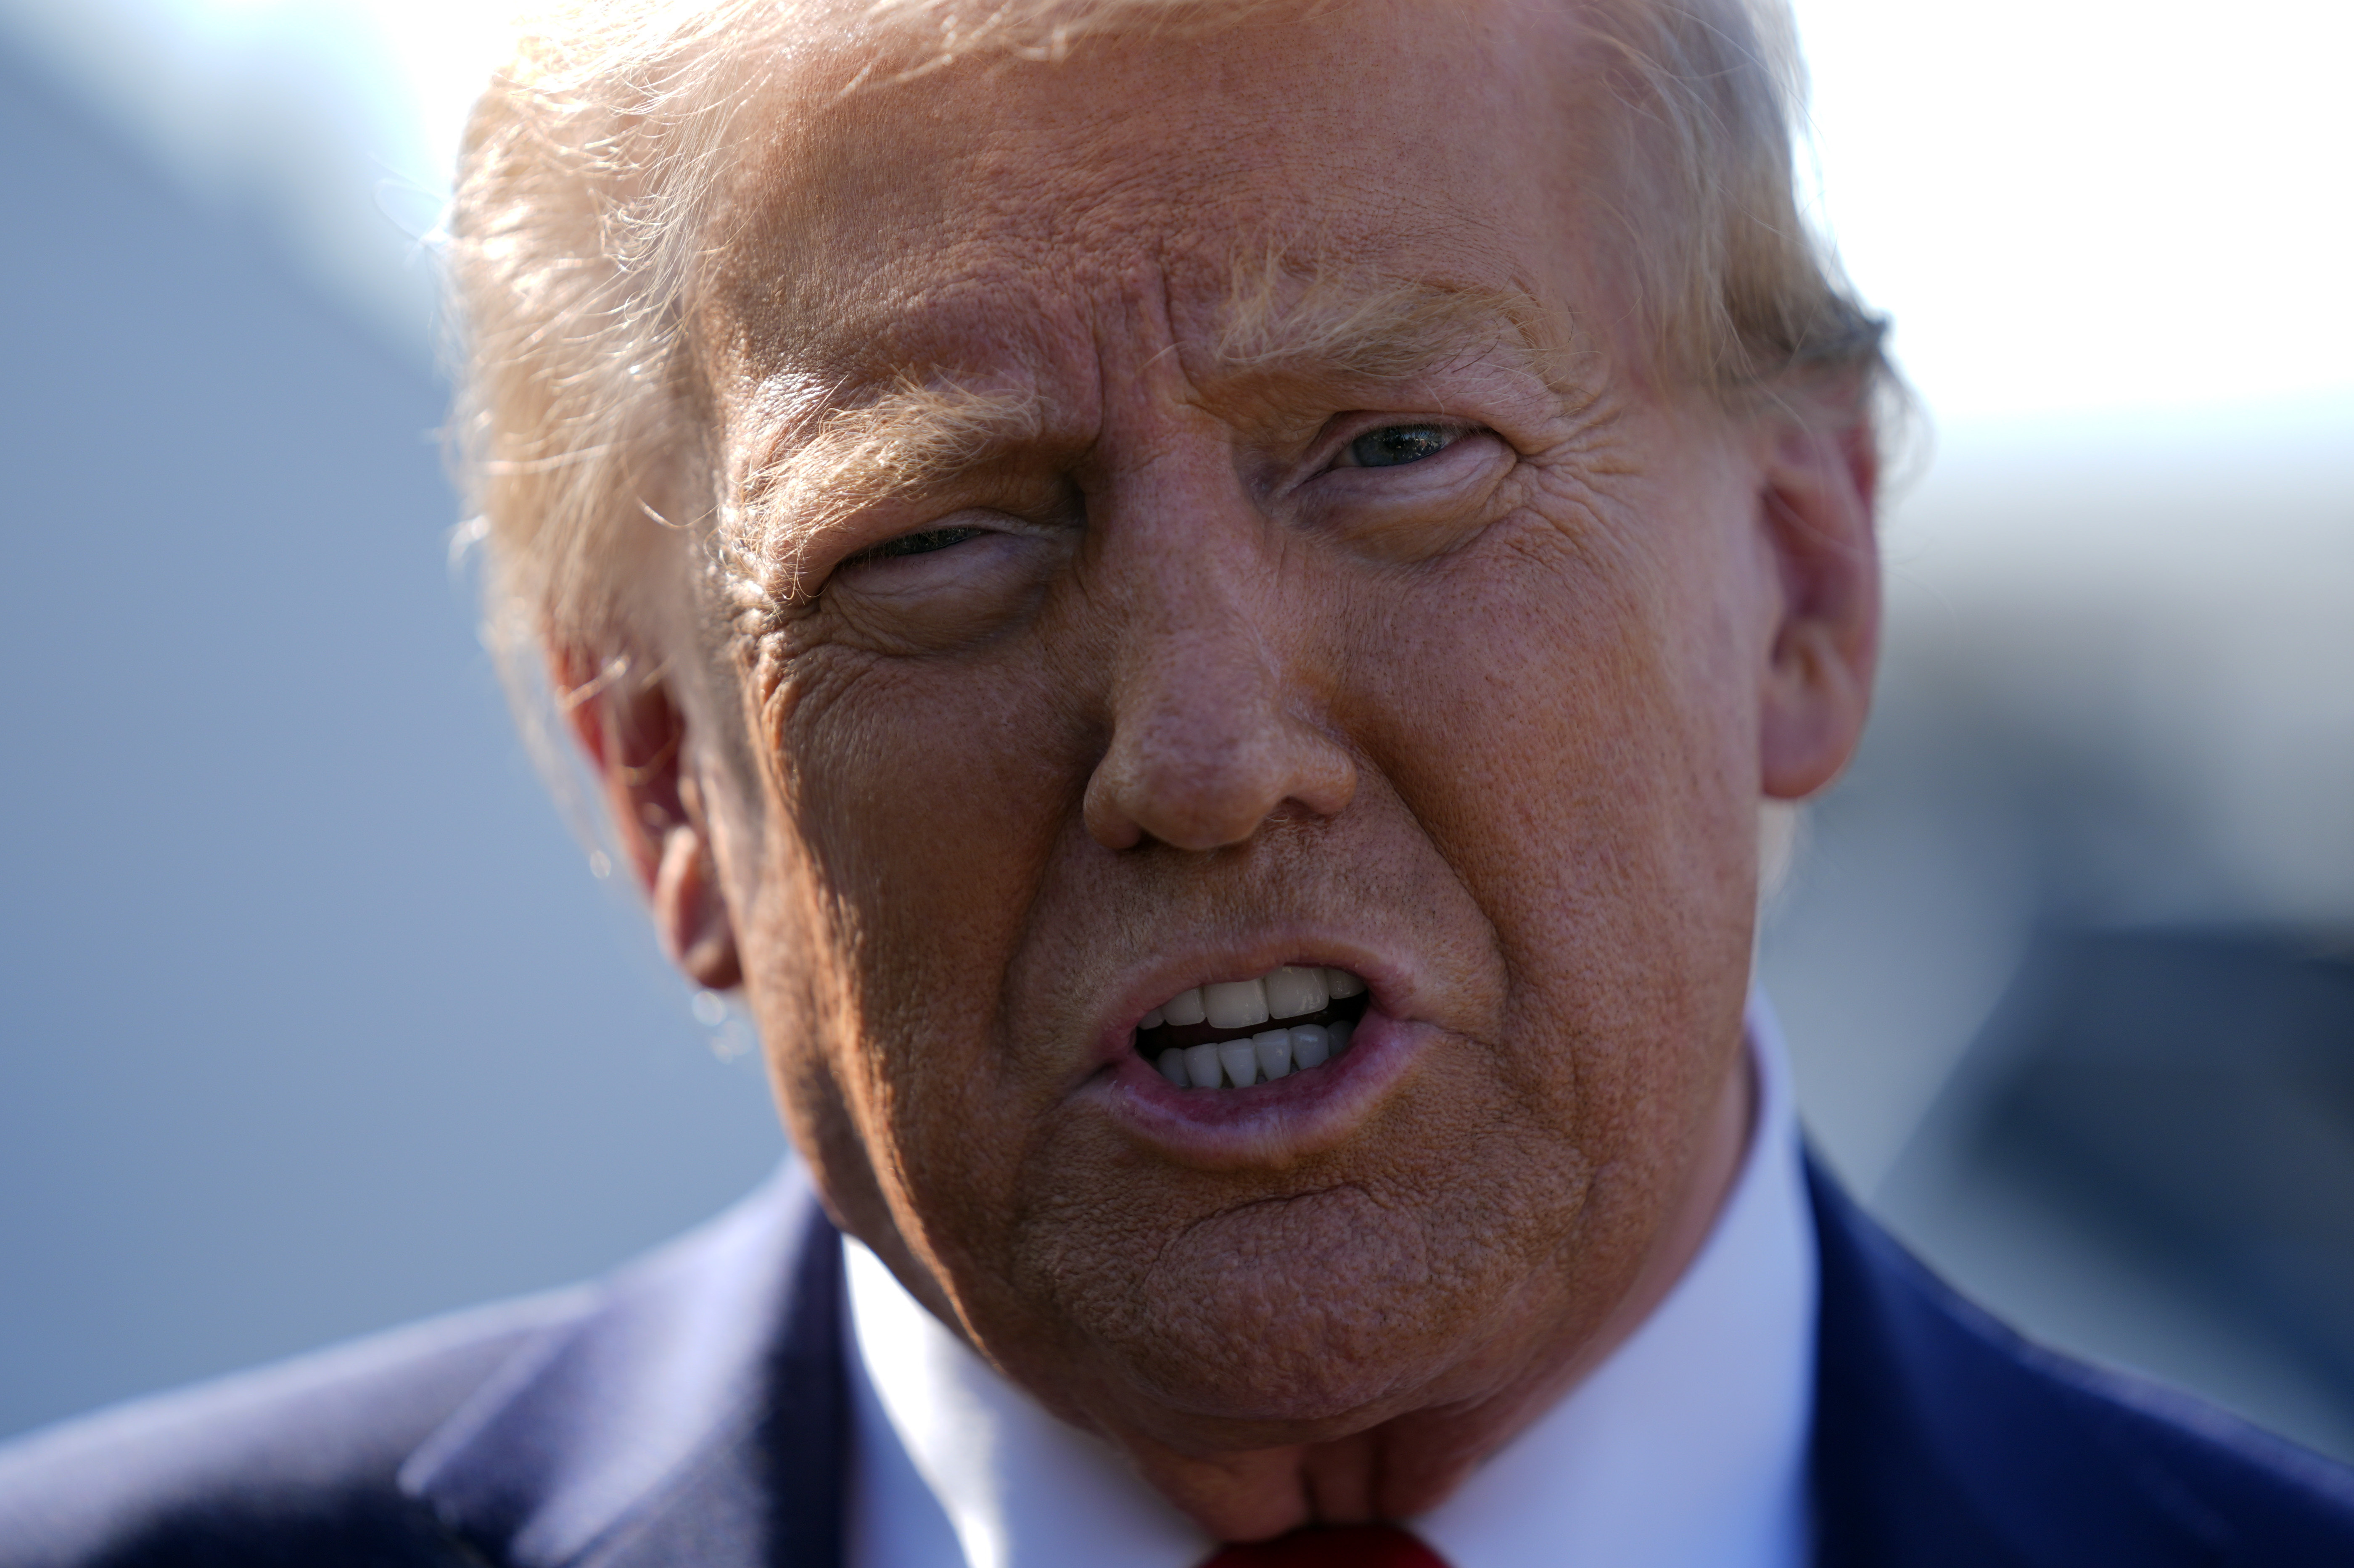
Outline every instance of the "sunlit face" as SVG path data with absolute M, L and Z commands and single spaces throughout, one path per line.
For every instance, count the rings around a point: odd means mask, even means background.
M 1760 499 L 1768 440 L 1747 424 L 1642 375 L 1593 254 L 1615 231 L 1598 218 L 1575 40 L 1550 5 L 1523 16 L 1394 4 L 1178 43 L 1095 40 L 1061 65 L 999 57 L 836 94 L 856 59 L 804 58 L 727 217 L 731 243 L 699 322 L 732 486 L 790 556 L 770 630 L 733 644 L 724 721 L 750 726 L 750 760 L 707 781 L 719 879 L 790 1121 L 834 1212 L 1017 1381 L 1136 1452 L 1198 1455 L 1339 1437 L 1416 1411 L 1477 1404 L 1588 1337 L 1623 1298 L 1717 1131 L 1737 1050 L 1753 906 L 1762 700 L 1784 596 Z

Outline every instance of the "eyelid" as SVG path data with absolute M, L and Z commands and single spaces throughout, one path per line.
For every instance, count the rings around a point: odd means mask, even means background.
M 1005 531 L 985 527 L 981 524 L 945 521 L 905 531 L 863 546 L 843 559 L 834 569 L 839 570 L 875 561 L 911 557 L 952 549 L 976 536 L 988 533 Z M 886 554 L 892 546 L 933 535 L 961 532 L 968 536 L 928 550 Z
M 1015 513 L 984 504 L 960 504 L 941 512 L 936 507 L 909 504 L 853 521 L 842 533 L 853 536 L 856 543 L 840 550 L 829 570 L 837 570 L 896 541 L 967 526 L 983 533 L 1025 534 L 1042 531 L 1036 523 Z
M 1026 543 L 1049 545 L 1070 531 L 1066 526 L 986 506 L 970 505 L 928 517 L 911 526 L 874 529 L 875 535 L 832 562 L 811 597 L 812 602 L 826 599 L 838 584 L 861 598 L 889 599 L 912 595 L 922 598 L 948 588 L 960 577 L 994 572 L 1006 564 L 1005 549 Z M 894 557 L 872 554 L 894 542 L 962 528 L 973 530 L 970 535 L 948 546 Z

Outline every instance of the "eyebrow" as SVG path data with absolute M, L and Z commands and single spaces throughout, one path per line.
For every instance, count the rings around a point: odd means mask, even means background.
M 1210 339 L 1200 377 L 1204 383 L 1276 377 L 1397 384 L 1500 350 L 1513 366 L 1551 385 L 1547 367 L 1554 351 L 1539 338 L 1548 315 L 1533 298 L 1520 291 L 1323 273 L 1303 276 L 1272 265 L 1235 280 Z M 868 400 L 818 415 L 813 433 L 807 423 L 779 433 L 769 458 L 748 474 L 737 489 L 742 512 L 759 520 L 748 542 L 791 579 L 800 548 L 833 524 L 893 496 L 945 487 L 1047 433 L 1052 411 L 1041 392 L 979 387 L 901 372 L 885 392 Z
M 746 503 L 795 517 L 800 530 L 813 529 L 891 494 L 942 482 L 981 466 L 1009 448 L 1039 439 L 1046 426 L 1045 400 L 1035 391 L 998 391 L 947 382 L 926 382 L 903 372 L 887 390 L 870 400 L 818 415 L 813 432 L 796 440 L 791 429 L 780 433 L 777 454 L 748 475 L 739 489 Z
M 1519 367 L 1551 382 L 1544 371 L 1553 348 L 1540 339 L 1549 315 L 1533 297 L 1520 290 L 1324 271 L 1300 275 L 1271 262 L 1252 275 L 1238 275 L 1211 346 L 1211 378 L 1271 372 L 1342 377 L 1378 383 L 1405 381 L 1428 373 L 1451 360 L 1467 361 L 1491 348 L 1501 348 Z

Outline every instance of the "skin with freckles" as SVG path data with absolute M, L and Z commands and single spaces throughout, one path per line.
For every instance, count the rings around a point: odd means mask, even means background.
M 833 1213 L 984 1355 L 1225 1539 L 1426 1510 L 1634 1329 L 1701 1245 L 1740 1158 L 1750 1108 L 1740 1033 L 1755 910 L 1758 800 L 1814 790 L 1842 766 L 1862 724 L 1876 621 L 1870 434 L 1860 411 L 1762 398 L 1740 408 L 1652 372 L 1602 245 L 1604 104 L 1570 6 L 1364 4 L 1314 26 L 1277 16 L 1186 38 L 1089 37 L 1061 60 L 989 54 L 895 80 L 906 46 L 843 21 L 828 46 L 778 66 L 759 140 L 729 187 L 692 322 L 736 543 L 734 615 L 681 548 L 656 678 L 576 709 L 679 960 L 706 984 L 745 986 L 795 1136 Z M 1174 1091 L 1129 1045 L 1139 1017 L 1182 989 L 1289 962 L 1352 969 L 1372 989 L 1356 1046 L 1323 1067 L 1250 1090 Z

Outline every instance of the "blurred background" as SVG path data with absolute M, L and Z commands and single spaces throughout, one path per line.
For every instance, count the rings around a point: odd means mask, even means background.
M 13 149 L 0 446 L 9 477 L 0 554 L 0 813 L 16 823 L 0 918 L 0 1432 L 441 1308 L 593 1273 L 725 1204 L 783 1150 L 743 1027 L 669 972 L 619 882 L 601 877 L 535 776 L 479 643 L 441 456 L 430 242 L 464 106 L 495 51 L 494 8 L 454 0 L 0 0 L 0 144 Z M 1817 204 L 1919 396 L 1885 524 L 1892 609 L 1879 718 L 1851 776 L 1809 812 L 1760 947 L 1819 1150 L 1939 1268 L 2038 1337 L 2176 1381 L 2324 1450 L 2354 1458 L 2354 299 L 2340 62 L 2354 53 L 2354 9 L 2304 0 L 2249 0 L 2225 26 L 2189 4 L 1992 0 L 1964 8 L 1800 0 L 1815 87 Z

